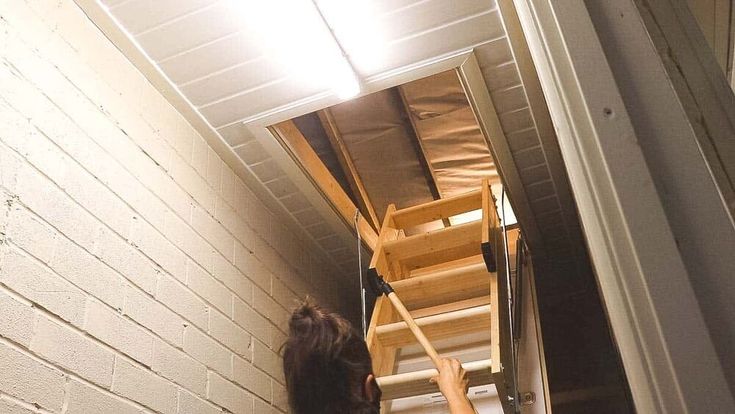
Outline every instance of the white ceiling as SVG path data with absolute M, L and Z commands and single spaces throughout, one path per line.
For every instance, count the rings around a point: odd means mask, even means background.
M 103 0 L 110 13 L 168 78 L 232 148 L 247 168 L 280 204 L 322 247 L 336 262 L 350 269 L 356 268 L 355 248 L 339 242 L 323 217 L 324 212 L 314 207 L 289 175 L 248 127 L 288 112 L 288 118 L 314 110 L 330 91 L 296 79 L 286 70 L 245 23 L 244 11 L 252 0 Z M 463 52 L 474 50 L 517 164 L 537 213 L 543 211 L 555 219 L 560 208 L 527 100 L 495 0 L 365 0 L 373 9 L 364 17 L 379 43 L 378 59 L 365 59 L 349 53 L 350 40 L 337 37 L 364 85 L 400 73 L 411 73 Z M 277 30 L 279 21 L 271 24 Z
M 289 74 L 256 31 L 247 26 L 247 4 L 256 0 L 104 0 L 111 12 L 147 53 L 211 123 L 216 129 L 238 122 L 256 119 L 272 110 L 327 92 L 325 88 L 304 82 Z M 380 45 L 376 58 L 371 60 L 351 56 L 351 61 L 360 77 L 365 79 L 452 52 L 502 36 L 502 30 L 494 2 L 485 0 L 382 0 L 366 2 L 372 5 L 374 22 L 369 27 L 374 29 Z M 289 30 L 288 26 L 280 29 L 274 21 L 273 30 Z

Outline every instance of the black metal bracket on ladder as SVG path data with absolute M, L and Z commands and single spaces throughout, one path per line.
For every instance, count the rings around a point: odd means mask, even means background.
M 497 265 L 495 257 L 492 247 L 490 242 L 481 243 L 481 248 L 483 259 L 486 265 L 487 270 L 492 273 L 497 271 Z
M 390 284 L 383 279 L 379 274 L 375 268 L 369 268 L 367 272 L 368 278 L 369 283 L 373 291 L 378 297 L 384 294 L 387 295 L 394 291 Z

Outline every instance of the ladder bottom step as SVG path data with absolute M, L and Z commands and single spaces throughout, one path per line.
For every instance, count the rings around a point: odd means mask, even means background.
M 378 385 L 382 391 L 382 401 L 427 394 L 439 392 L 438 386 L 430 382 L 430 379 L 439 374 L 436 369 L 423 370 L 381 377 L 377 378 Z M 467 374 L 469 380 L 470 386 L 476 386 L 489 384 L 493 383 L 491 369 L 491 359 L 468 362 L 462 364 Z

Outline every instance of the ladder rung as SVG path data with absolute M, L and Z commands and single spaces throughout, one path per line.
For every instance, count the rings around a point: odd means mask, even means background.
M 413 318 L 419 318 L 466 309 L 479 306 L 490 305 L 490 295 L 486 295 L 459 301 L 441 304 L 433 306 L 411 310 L 410 313 Z M 390 322 L 392 322 L 401 320 L 399 318 Z
M 489 294 L 491 278 L 483 261 L 478 261 L 471 264 L 442 270 L 427 274 L 397 281 L 391 283 L 397 294 L 409 309 L 413 309 L 421 307 L 428 307 L 443 303 L 453 302 Z
M 415 235 L 383 243 L 383 250 L 389 262 L 400 260 L 431 254 L 455 248 L 467 247 L 470 251 L 474 246 L 478 252 L 482 237 L 481 227 L 482 225 L 481 221 L 474 221 L 429 232 Z
M 447 218 L 470 211 L 476 210 L 481 208 L 482 199 L 480 190 L 477 190 L 452 197 L 444 198 L 427 203 L 399 210 L 393 214 L 393 224 L 399 229 L 406 229 L 417 225 Z
M 436 369 L 429 369 L 381 377 L 377 378 L 378 385 L 382 391 L 382 400 L 389 400 L 432 393 L 439 391 L 436 384 L 432 384 L 429 379 L 439 374 Z M 470 386 L 475 386 L 492 384 L 491 361 L 488 359 L 463 363 L 462 365 L 466 372 L 469 380 Z
M 429 339 L 440 339 L 478 331 L 485 329 L 489 330 L 491 320 L 490 305 L 483 305 L 414 319 L 416 323 L 420 328 Z M 414 336 L 404 321 L 381 325 L 375 329 L 379 342 L 384 346 L 402 347 L 417 342 Z
M 441 263 L 430 266 L 415 269 L 411 270 L 408 274 L 409 277 L 416 277 L 447 270 L 476 264 L 480 263 L 484 263 L 484 259 L 481 254 L 467 257 L 460 259 Z

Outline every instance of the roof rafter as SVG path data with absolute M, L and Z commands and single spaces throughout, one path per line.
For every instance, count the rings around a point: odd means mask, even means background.
M 348 226 L 359 233 L 365 246 L 371 251 L 374 249 L 378 237 L 376 232 L 365 218 L 360 216 L 355 224 L 355 212 L 357 208 L 309 144 L 301 132 L 292 121 L 288 120 L 275 125 L 269 128 L 291 154 L 292 158 L 305 170 L 307 176 L 313 181 L 317 188 L 325 197 Z
M 327 137 L 345 174 L 349 185 L 355 197 L 360 210 L 364 216 L 368 218 L 371 225 L 376 231 L 379 229 L 379 220 L 354 163 L 350 155 L 330 110 L 326 108 L 317 113 Z

